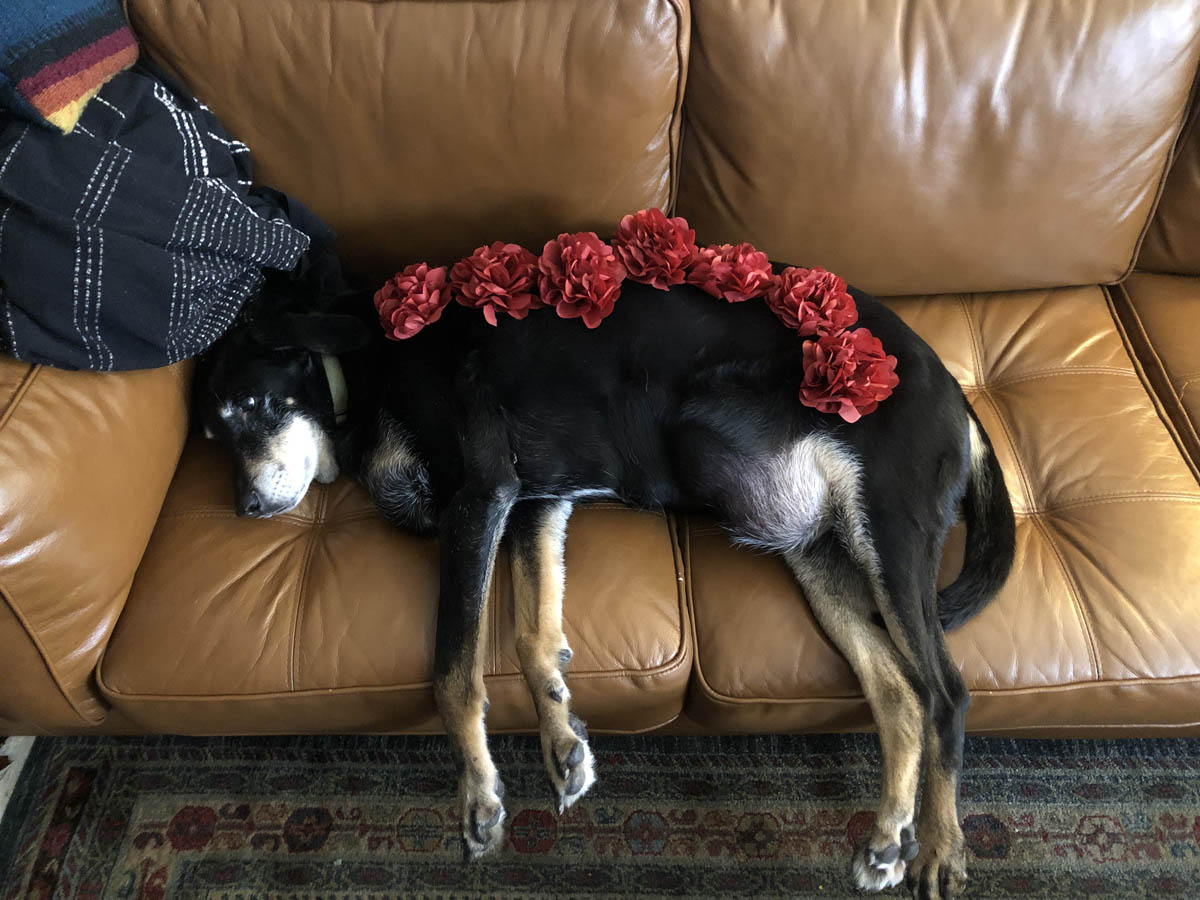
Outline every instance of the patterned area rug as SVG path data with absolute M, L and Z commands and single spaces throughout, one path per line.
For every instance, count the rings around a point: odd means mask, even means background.
M 494 751 L 508 789 L 509 836 L 503 852 L 468 867 L 460 863 L 448 746 L 443 738 L 331 737 L 232 739 L 38 739 L 0 829 L 0 898 L 203 898 L 207 900 L 379 900 L 383 898 L 678 897 L 855 897 L 847 876 L 851 848 L 869 828 L 879 775 L 877 742 L 873 736 L 769 737 L 738 738 L 595 738 L 601 779 L 588 797 L 562 817 L 554 816 L 534 737 L 496 737 Z M 1031 742 L 970 738 L 964 784 L 964 827 L 969 845 L 972 897 L 1134 898 L 1197 897 L 1200 880 L 1200 740 Z

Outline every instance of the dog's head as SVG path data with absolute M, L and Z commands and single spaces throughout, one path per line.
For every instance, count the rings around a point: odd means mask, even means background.
M 233 455 L 237 514 L 264 518 L 288 511 L 298 505 L 314 478 L 326 484 L 339 474 L 332 439 L 336 426 L 333 393 L 339 390 L 336 355 L 364 346 L 369 334 L 364 325 L 352 316 L 326 314 L 275 313 L 235 326 L 201 358 L 196 372 L 195 411 L 207 437 L 220 441 Z

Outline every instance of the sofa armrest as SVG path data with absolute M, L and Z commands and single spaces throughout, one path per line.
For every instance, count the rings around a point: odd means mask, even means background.
M 0 356 L 0 730 L 23 732 L 80 730 L 103 720 L 106 710 L 91 676 L 121 611 L 175 469 L 186 436 L 191 365 L 116 374 L 60 371 Z

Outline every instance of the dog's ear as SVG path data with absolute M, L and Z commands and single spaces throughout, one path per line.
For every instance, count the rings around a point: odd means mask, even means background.
M 365 346 L 370 337 L 369 331 L 361 321 L 351 315 L 284 313 L 253 321 L 250 327 L 253 338 L 263 346 L 271 349 L 300 348 L 324 354 L 337 354 L 352 351 Z

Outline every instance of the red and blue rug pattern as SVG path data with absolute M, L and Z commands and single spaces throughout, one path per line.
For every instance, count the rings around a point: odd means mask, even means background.
M 0 829 L 0 898 L 160 898 L 332 900 L 403 898 L 854 897 L 847 873 L 851 849 L 871 825 L 879 777 L 878 743 L 872 735 L 695 738 L 598 737 L 594 741 L 601 779 L 591 793 L 563 816 L 555 816 L 534 737 L 493 738 L 493 751 L 508 789 L 509 830 L 503 851 L 467 867 L 460 860 L 449 748 L 442 737 L 383 737 L 42 739 L 37 742 Z M 963 787 L 963 825 L 969 847 L 970 897 L 1197 897 L 1200 880 L 1200 740 L 1028 742 L 969 738 Z

